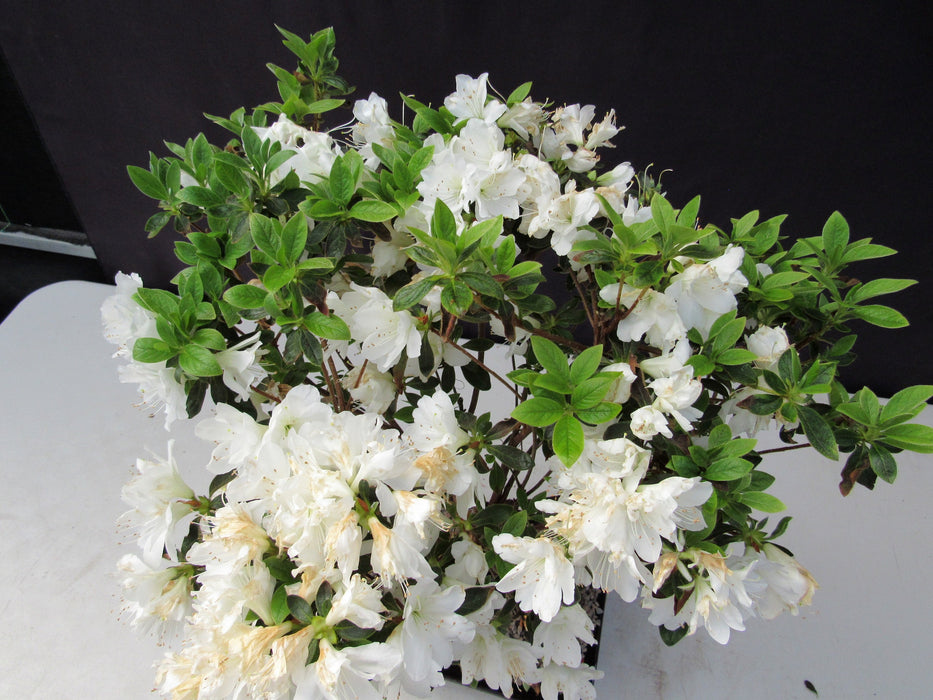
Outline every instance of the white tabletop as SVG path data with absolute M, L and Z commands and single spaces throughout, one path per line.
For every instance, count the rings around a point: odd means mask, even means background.
M 40 290 L 25 299 L 0 326 L 0 379 L 4 410 L 0 426 L 0 563 L 0 614 L 0 698 L 125 700 L 149 696 L 154 683 L 152 664 L 162 654 L 154 640 L 142 638 L 117 619 L 121 604 L 114 564 L 123 553 L 134 551 L 131 541 L 122 545 L 114 521 L 124 509 L 119 492 L 136 458 L 150 450 L 164 455 L 168 437 L 161 417 L 152 418 L 134 407 L 135 387 L 119 383 L 112 348 L 100 335 L 99 306 L 114 288 L 85 282 L 62 282 Z M 783 541 L 821 584 L 812 604 L 797 617 L 786 615 L 770 622 L 754 621 L 722 647 L 701 631 L 672 648 L 665 648 L 643 609 L 611 598 L 605 619 L 599 666 L 607 676 L 596 685 L 601 698 L 816 698 L 803 684 L 809 680 L 823 698 L 921 698 L 933 695 L 933 665 L 929 645 L 933 614 L 928 588 L 933 580 L 933 510 L 928 502 L 933 492 L 933 459 L 927 455 L 901 454 L 896 485 L 879 484 L 873 493 L 859 488 L 844 500 L 836 489 L 840 467 L 808 451 L 779 454 L 766 470 L 778 476 L 774 491 L 795 518 Z M 177 422 L 171 431 L 179 464 L 193 466 L 184 476 L 197 487 L 211 448 L 194 437 L 192 422 Z M 458 689 L 447 688 L 437 698 L 469 697 Z M 927 408 L 921 419 L 933 425 L 933 409 Z

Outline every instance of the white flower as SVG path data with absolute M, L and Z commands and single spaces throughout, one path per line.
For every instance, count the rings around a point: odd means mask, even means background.
M 757 355 L 755 362 L 756 367 L 763 369 L 773 369 L 784 352 L 790 348 L 790 343 L 785 330 L 781 327 L 774 328 L 766 326 L 760 326 L 754 333 L 746 338 L 747 349 Z
M 555 663 L 572 667 L 578 667 L 582 660 L 581 642 L 585 644 L 595 644 L 596 641 L 592 634 L 595 625 L 579 603 L 562 607 L 555 617 L 549 622 L 540 624 L 535 630 L 533 640 L 535 647 L 539 649 L 543 664 Z
M 122 575 L 121 581 L 127 602 L 126 610 L 132 615 L 132 625 L 141 627 L 146 631 L 158 630 L 170 632 L 179 626 L 192 611 L 191 602 L 192 583 L 189 573 L 192 568 L 183 566 L 172 566 L 165 568 L 156 568 L 147 564 L 135 555 L 127 554 L 120 558 L 117 566 Z
M 624 342 L 641 340 L 645 336 L 649 343 L 663 351 L 671 350 L 679 341 L 685 339 L 687 330 L 678 312 L 676 301 L 665 293 L 648 288 L 638 289 L 625 284 L 620 291 L 618 283 L 601 288 L 600 296 L 604 301 L 614 306 L 618 305 L 629 310 L 625 318 L 620 321 L 617 327 L 617 336 Z
M 445 569 L 445 577 L 465 585 L 475 585 L 484 581 L 489 568 L 483 550 L 480 546 L 467 539 L 461 539 L 452 543 L 450 550 L 455 562 Z
M 154 363 L 144 363 L 132 361 L 118 369 L 119 379 L 121 383 L 136 383 L 141 401 L 140 405 L 156 411 L 164 409 L 165 415 L 164 427 L 167 431 L 176 419 L 187 416 L 186 406 L 187 396 L 183 385 L 179 380 L 180 370 L 166 366 L 164 362 Z
M 454 644 L 470 642 L 474 635 L 474 623 L 456 612 L 465 599 L 465 591 L 459 586 L 442 588 L 429 577 L 409 588 L 403 612 L 403 621 L 392 634 L 400 637 L 405 672 L 414 681 L 428 680 L 432 687 L 443 684 L 442 670 L 454 661 Z
M 373 571 L 387 581 L 394 581 L 404 585 L 408 579 L 422 579 L 431 580 L 435 574 L 421 552 L 421 543 L 417 538 L 403 531 L 397 532 L 383 525 L 375 518 L 371 518 L 368 523 L 372 538 L 372 548 L 371 563 Z
M 328 176 L 333 163 L 340 151 L 331 137 L 327 134 L 309 130 L 294 123 L 284 113 L 279 115 L 279 119 L 271 127 L 252 127 L 260 138 L 281 144 L 283 150 L 290 150 L 295 154 L 270 175 L 270 184 L 274 186 L 287 176 L 290 171 L 294 170 L 301 181 L 316 182 Z
M 575 668 L 554 664 L 548 664 L 538 669 L 534 675 L 534 682 L 540 683 L 540 692 L 543 700 L 558 700 L 559 695 L 564 700 L 595 700 L 597 696 L 593 682 L 603 677 L 603 672 L 584 664 Z
M 360 303 L 353 314 L 340 314 L 348 324 L 352 337 L 359 342 L 361 357 L 375 364 L 380 373 L 387 371 L 399 361 L 403 352 L 410 358 L 417 358 L 420 354 L 422 339 L 415 320 L 407 310 L 394 311 L 392 300 L 377 287 L 363 287 L 352 284 L 353 291 L 345 294 L 341 299 L 355 295 L 359 296 L 351 301 Z
M 592 188 L 577 192 L 574 188 L 574 180 L 567 182 L 565 193 L 556 197 L 531 220 L 527 234 L 536 238 L 543 238 L 548 231 L 552 232 L 551 246 L 556 254 L 563 256 L 568 255 L 574 243 L 585 238 L 592 237 L 592 233 L 583 229 L 599 212 L 599 203 Z
M 319 656 L 316 662 L 295 674 L 294 678 L 296 685 L 294 700 L 381 700 L 384 696 L 378 686 L 384 676 L 391 674 L 401 661 L 397 651 L 387 644 L 373 642 L 355 647 L 336 648 L 326 638 L 319 641 Z
M 487 103 L 487 85 L 488 73 L 483 73 L 477 78 L 462 74 L 456 76 L 456 92 L 445 98 L 444 105 L 457 119 L 465 119 L 476 118 L 492 124 L 505 112 L 506 106 L 496 100 L 492 100 Z
M 670 349 L 656 357 L 639 360 L 639 366 L 645 374 L 655 378 L 664 377 L 670 377 L 683 368 L 691 355 L 690 343 L 683 337 Z
M 267 566 L 261 562 L 252 562 L 233 570 L 225 566 L 216 567 L 209 565 L 196 578 L 200 586 L 195 595 L 195 608 L 197 616 L 216 626 L 219 633 L 229 632 L 236 624 L 245 620 L 248 611 L 252 611 L 268 625 L 272 624 L 271 600 L 276 584 Z
M 574 596 L 574 573 L 572 564 L 567 559 L 561 546 L 547 538 L 516 537 L 509 534 L 498 534 L 492 540 L 493 548 L 505 561 L 516 564 L 496 585 L 496 589 L 503 593 L 515 591 L 515 599 L 520 608 L 526 612 L 533 611 L 542 621 L 547 622 L 554 618 L 561 606 L 561 600 L 565 604 L 573 603 Z
M 656 379 L 648 384 L 657 397 L 652 405 L 658 410 L 674 417 L 678 424 L 685 432 L 689 432 L 692 427 L 691 421 L 700 417 L 702 412 L 692 407 L 699 398 L 703 390 L 703 385 L 699 380 L 693 378 L 693 368 L 688 366 L 676 371 L 670 376 Z
M 791 556 L 778 547 L 769 542 L 762 546 L 755 571 L 766 586 L 764 590 L 752 595 L 756 610 L 764 619 L 772 619 L 784 611 L 789 611 L 796 615 L 800 605 L 809 605 L 813 594 L 818 586 L 812 575 Z
M 474 679 L 484 681 L 489 688 L 500 691 L 505 698 L 512 698 L 513 682 L 526 682 L 535 675 L 537 664 L 537 654 L 528 642 L 503 635 L 490 624 L 477 624 L 474 638 L 460 656 L 459 662 L 462 673 L 461 682 L 465 685 L 471 684 Z
M 385 278 L 405 268 L 409 258 L 403 249 L 415 241 L 409 232 L 401 230 L 392 230 L 390 240 L 377 239 L 374 243 L 372 249 L 373 264 L 371 270 L 372 276 Z
M 226 471 L 232 466 L 256 459 L 266 427 L 261 425 L 248 415 L 228 404 L 222 403 L 214 406 L 214 416 L 201 421 L 195 428 L 196 436 L 217 445 L 212 454 L 212 464 L 207 467 L 213 473 L 218 474 Z
M 251 396 L 251 388 L 253 384 L 265 376 L 265 372 L 257 362 L 257 357 L 261 352 L 261 341 L 258 333 L 243 340 L 239 343 L 222 351 L 215 353 L 214 357 L 223 370 L 222 378 L 225 385 L 236 394 L 241 401 L 248 401 Z
M 122 500 L 132 508 L 121 516 L 121 521 L 137 529 L 144 560 L 151 566 L 156 566 L 162 559 L 164 549 L 173 560 L 191 521 L 197 514 L 189 502 L 196 497 L 194 492 L 184 481 L 180 475 L 172 453 L 174 440 L 168 442 L 167 458 L 151 460 L 139 458 L 136 464 L 137 474 L 122 488 Z
M 716 319 L 726 313 L 737 308 L 736 294 L 748 285 L 747 280 L 739 270 L 744 257 L 744 251 L 741 247 L 729 245 L 723 255 L 707 263 L 694 263 L 672 278 L 671 283 L 664 293 L 675 302 L 679 314 L 687 328 L 696 328 L 705 339 L 708 335 L 710 328 Z
M 451 398 L 439 388 L 432 396 L 422 396 L 413 412 L 413 423 L 405 433 L 405 439 L 414 449 L 418 455 L 414 461 L 414 466 L 421 471 L 425 489 L 436 494 L 448 493 L 457 496 L 458 512 L 463 518 L 476 499 L 484 500 L 481 476 L 474 466 L 474 451 L 469 449 L 461 450 L 468 443 L 469 437 L 458 425 Z
M 351 370 L 342 381 L 343 387 L 348 390 L 352 398 L 368 411 L 379 414 L 383 413 L 391 404 L 395 400 L 397 388 L 391 375 L 377 370 L 373 364 L 366 362 Z
M 285 148 L 293 149 L 297 148 L 306 137 L 309 131 L 295 123 L 284 113 L 280 113 L 277 121 L 268 127 L 252 127 L 254 132 L 263 140 L 268 140 L 279 143 Z
M 527 98 L 523 101 L 515 104 L 508 108 L 504 114 L 498 119 L 498 125 L 503 128 L 510 128 L 526 140 L 540 133 L 541 125 L 545 119 L 545 113 L 541 105 L 531 100 L 531 98 Z
M 119 347 L 112 357 L 131 357 L 133 345 L 137 339 L 144 337 L 158 337 L 154 315 L 139 305 L 132 297 L 143 284 L 141 278 L 135 273 L 129 275 L 119 272 L 115 275 L 116 292 L 105 300 L 101 307 L 101 316 L 104 327 L 104 336 L 109 342 Z
M 386 100 L 372 92 L 368 99 L 355 101 L 353 109 L 353 115 L 356 120 L 351 131 L 351 138 L 359 147 L 359 153 L 364 159 L 366 167 L 375 170 L 380 162 L 373 149 L 373 143 L 390 149 L 394 143 L 395 135 L 388 112 Z
M 384 621 L 382 614 L 386 611 L 381 601 L 381 592 L 371 586 L 357 574 L 353 574 L 343 585 L 338 585 L 332 600 L 332 606 L 326 617 L 325 622 L 328 626 L 333 626 L 343 620 L 347 620 L 362 628 L 378 630 L 382 628 Z
M 637 437 L 643 440 L 649 440 L 657 434 L 661 434 L 667 437 L 672 437 L 673 434 L 668 426 L 667 420 L 662 412 L 652 405 L 637 408 L 631 415 L 630 431 Z
M 250 513 L 249 504 L 233 501 L 218 509 L 210 519 L 210 532 L 190 548 L 186 558 L 192 564 L 233 570 L 241 568 L 250 562 L 261 561 L 263 554 L 271 548 L 272 544 L 268 534 L 256 520 L 262 520 Z
M 637 378 L 635 374 L 627 362 L 612 363 L 604 368 L 600 371 L 607 373 L 619 373 L 618 377 L 610 386 L 604 400 L 619 404 L 623 404 L 629 400 L 631 393 L 631 386 Z

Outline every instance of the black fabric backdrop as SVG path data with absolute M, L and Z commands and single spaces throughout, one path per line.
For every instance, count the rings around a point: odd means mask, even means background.
M 164 285 L 177 268 L 170 233 L 147 243 L 142 227 L 154 207 L 126 178 L 125 164 L 146 165 L 149 150 L 166 155 L 162 140 L 182 141 L 202 130 L 217 144 L 227 137 L 202 117 L 203 112 L 222 115 L 278 97 L 266 62 L 292 66 L 274 23 L 305 36 L 329 24 L 336 28 L 341 71 L 363 98 L 373 90 L 390 100 L 393 116 L 400 116 L 399 90 L 436 104 L 454 89 L 454 74 L 489 72 L 492 84 L 505 94 L 525 80 L 534 80 L 533 96 L 561 103 L 593 103 L 599 115 L 613 107 L 626 130 L 615 139 L 614 159 L 671 171 L 662 180 L 675 206 L 702 194 L 701 219 L 722 225 L 754 208 L 765 217 L 789 213 L 784 229 L 790 235 L 816 235 L 834 208 L 846 215 L 855 238 L 870 236 L 903 252 L 897 257 L 860 265 L 856 275 L 917 278 L 922 284 L 888 299 L 913 322 L 909 329 L 886 331 L 859 327 L 861 355 L 869 355 L 844 373 L 851 389 L 866 383 L 887 394 L 908 383 L 933 383 L 928 351 L 933 313 L 927 301 L 932 291 L 929 180 L 931 170 L 929 81 L 931 12 L 929 3 L 670 3 L 598 2 L 581 3 L 349 2 L 87 2 L 64 5 L 51 0 L 1 1 L 0 44 L 68 194 L 108 276 L 119 270 L 138 270 L 149 285 Z M 34 188 L 47 187 L 24 162 L 23 182 Z

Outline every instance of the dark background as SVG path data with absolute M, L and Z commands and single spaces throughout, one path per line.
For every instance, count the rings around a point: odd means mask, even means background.
M 701 193 L 701 219 L 721 226 L 755 208 L 765 218 L 786 213 L 785 233 L 816 236 L 834 208 L 846 215 L 854 238 L 868 237 L 902 251 L 899 256 L 854 267 L 855 275 L 916 278 L 922 283 L 887 300 L 910 318 L 911 328 L 889 331 L 859 326 L 861 360 L 844 374 L 852 389 L 867 383 L 885 395 L 908 383 L 933 383 L 933 364 L 928 360 L 931 284 L 930 128 L 931 6 L 921 2 L 805 3 L 587 3 L 345 2 L 88 2 L 67 4 L 45 0 L 24 3 L 0 0 L 0 45 L 11 73 L 3 81 L 3 126 L 0 135 L 0 202 L 16 222 L 84 230 L 94 247 L 105 279 L 119 270 L 139 272 L 150 286 L 164 285 L 177 268 L 170 233 L 148 242 L 142 226 L 155 208 L 126 178 L 126 164 L 146 165 L 149 149 L 166 156 L 163 140 L 182 142 L 202 130 L 217 144 L 228 139 L 201 116 L 205 112 L 222 115 L 278 97 L 266 62 L 293 67 L 274 23 L 304 36 L 324 26 L 335 26 L 342 75 L 357 86 L 357 98 L 375 91 L 389 100 L 392 116 L 400 117 L 399 90 L 436 105 L 454 89 L 454 74 L 489 72 L 491 83 L 505 94 L 526 80 L 534 80 L 533 97 L 561 103 L 595 103 L 598 117 L 613 107 L 625 129 L 610 157 L 664 173 L 663 186 L 676 206 Z

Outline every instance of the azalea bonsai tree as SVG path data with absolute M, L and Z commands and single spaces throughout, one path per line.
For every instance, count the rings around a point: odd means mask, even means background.
M 128 173 L 137 187 L 159 203 L 145 230 L 172 229 L 181 269 L 171 291 L 145 287 L 136 275 L 117 275 L 117 292 L 102 307 L 107 336 L 118 348 L 121 380 L 138 383 L 143 403 L 164 411 L 166 425 L 202 414 L 196 433 L 214 444 L 209 492 L 194 493 L 172 456 L 142 459 L 123 493 L 142 550 L 119 561 L 129 613 L 140 626 L 179 626 L 184 640 L 158 666 L 160 689 L 173 698 L 277 697 L 376 698 L 428 693 L 455 663 L 465 684 L 480 681 L 503 694 L 592 699 L 598 671 L 583 661 L 583 649 L 595 642 L 591 591 L 605 591 L 641 606 L 669 645 L 701 629 L 723 644 L 752 617 L 770 618 L 808 603 L 817 584 L 778 540 L 791 519 L 768 520 L 782 509 L 755 433 L 776 428 L 789 449 L 807 448 L 833 460 L 844 458 L 841 490 L 893 481 L 900 450 L 933 451 L 933 430 L 910 422 L 933 393 L 933 386 L 905 388 L 883 406 L 868 387 L 851 394 L 837 379 L 837 369 L 853 359 L 853 319 L 894 329 L 907 321 L 876 298 L 906 288 L 912 280 L 852 278 L 849 266 L 895 252 L 868 239 L 852 239 L 845 219 L 834 212 L 819 235 L 791 240 L 781 235 L 782 216 L 761 221 L 754 211 L 721 228 L 699 220 L 699 197 L 675 208 L 649 176 L 625 162 L 608 169 L 601 158 L 619 132 L 613 111 L 534 101 L 528 83 L 503 96 L 492 90 L 486 77 L 456 76 L 456 88 L 437 109 L 403 94 L 409 119 L 396 121 L 376 93 L 353 104 L 353 122 L 324 131 L 323 116 L 341 107 L 352 89 L 338 74 L 332 29 L 304 39 L 280 29 L 297 61 L 295 70 L 273 66 L 281 101 L 210 119 L 232 133 L 228 144 L 213 145 L 202 133 Z M 561 302 L 541 290 L 549 274 L 567 286 Z

